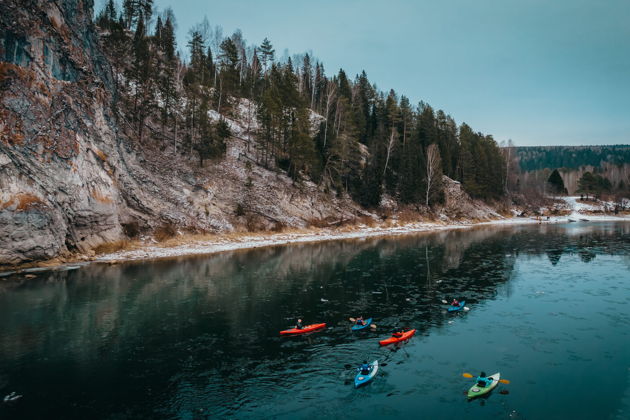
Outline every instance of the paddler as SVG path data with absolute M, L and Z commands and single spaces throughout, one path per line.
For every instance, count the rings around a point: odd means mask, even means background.
M 492 383 L 492 379 L 487 378 L 486 373 L 482 371 L 478 377 L 477 378 L 477 386 L 484 388 L 488 386 Z
M 371 366 L 364 360 L 362 364 L 358 369 L 361 373 L 361 374 L 368 375 L 371 369 Z
M 454 298 L 451 304 L 451 306 L 458 307 L 460 306 L 460 302 L 456 299 Z
M 298 319 L 296 324 L 295 328 L 300 330 L 303 329 L 302 319 Z
M 356 319 L 356 325 L 365 325 L 365 322 L 362 316 L 361 316 Z
M 402 337 L 404 330 L 403 328 L 398 327 L 393 330 L 392 336 L 398 338 Z

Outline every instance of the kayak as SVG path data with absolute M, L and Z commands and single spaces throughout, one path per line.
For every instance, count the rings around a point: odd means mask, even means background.
M 372 380 L 375 376 L 378 370 L 378 361 L 376 360 L 370 364 L 371 369 L 367 375 L 364 374 L 359 371 L 355 377 L 354 384 L 355 382 L 355 388 L 357 388 L 367 383 Z
M 286 330 L 280 331 L 281 336 L 282 335 L 286 335 L 301 334 L 315 331 L 326 327 L 326 323 L 321 323 L 317 324 L 313 324 L 305 326 L 301 329 L 294 328 Z
M 461 301 L 459 306 L 449 306 L 448 310 L 449 312 L 458 311 L 464 308 L 465 302 L 466 301 Z
M 361 330 L 367 328 L 371 325 L 372 319 L 373 318 L 370 318 L 366 320 L 364 325 L 355 324 L 352 328 L 353 331 L 356 331 Z
M 387 339 L 383 340 L 382 340 L 378 343 L 382 346 L 388 345 L 394 343 L 401 342 L 407 340 L 412 337 L 415 333 L 417 329 L 411 329 L 411 330 L 404 332 L 401 337 L 395 337 L 393 336 Z
M 471 399 L 488 393 L 498 385 L 500 378 L 500 374 L 498 372 L 494 374 L 487 377 L 488 379 L 492 379 L 492 381 L 489 385 L 485 387 L 481 387 L 476 383 L 469 389 L 467 395 L 469 399 Z

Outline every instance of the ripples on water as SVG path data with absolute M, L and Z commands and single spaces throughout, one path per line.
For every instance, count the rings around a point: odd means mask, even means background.
M 12 391 L 25 395 L 20 402 L 0 405 L 1 418 L 176 418 L 197 419 L 223 417 L 252 418 L 336 418 L 417 417 L 430 418 L 491 416 L 501 418 L 627 418 L 629 403 L 630 327 L 630 224 L 614 223 L 488 228 L 391 238 L 288 246 L 177 260 L 115 265 L 91 265 L 74 271 L 38 273 L 32 281 L 16 275 L 0 281 L 0 397 Z M 509 395 L 494 392 L 489 398 L 467 403 L 463 393 L 471 384 L 461 373 L 475 373 L 499 371 L 513 383 L 502 387 Z M 371 384 L 356 391 L 352 386 L 355 364 L 376 359 L 386 364 Z M 380 348 L 377 343 L 397 326 L 418 328 L 417 334 L 408 344 L 396 349 Z M 307 322 L 328 322 L 328 329 L 307 336 L 279 337 L 278 331 L 292 325 L 299 316 Z M 378 331 L 349 332 L 348 316 L 374 317 Z M 469 312 L 447 313 L 441 299 L 464 298 Z M 597 378 L 597 392 L 593 392 L 593 378 Z

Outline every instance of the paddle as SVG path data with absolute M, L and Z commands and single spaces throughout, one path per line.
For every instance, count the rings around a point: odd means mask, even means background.
M 476 377 L 469 373 L 463 373 L 462 376 L 468 378 L 473 378 Z M 499 382 L 501 383 L 508 384 L 511 382 L 508 380 L 504 379 L 500 379 Z

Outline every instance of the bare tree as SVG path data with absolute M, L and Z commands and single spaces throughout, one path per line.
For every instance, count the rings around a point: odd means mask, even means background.
M 325 129 L 323 146 L 325 149 L 327 139 L 328 121 L 329 119 L 330 107 L 336 98 L 336 84 L 332 81 L 328 81 L 327 92 L 326 107 L 325 116 L 326 118 Z
M 510 139 L 506 142 L 500 142 L 501 149 L 505 162 L 505 166 L 504 189 L 505 193 L 509 193 L 509 182 L 511 175 L 513 175 L 516 170 L 513 153 L 515 146 L 514 142 Z
M 430 193 L 437 183 L 437 179 L 441 174 L 441 159 L 439 150 L 438 145 L 434 143 L 428 146 L 426 154 L 426 186 L 425 205 L 428 206 L 429 202 Z
M 396 136 L 395 137 L 396 131 L 396 130 L 395 126 L 392 126 L 390 137 L 387 148 L 387 152 L 384 170 L 383 171 L 383 176 L 385 176 L 387 170 L 388 164 L 394 145 Z
M 183 81 L 185 66 L 181 60 L 178 60 L 176 69 L 175 78 L 175 89 L 177 98 L 181 98 L 183 89 Z M 178 100 L 173 106 L 174 110 L 173 112 L 174 128 L 174 135 L 173 140 L 174 152 L 177 153 L 178 133 L 178 115 L 181 108 L 181 101 Z

